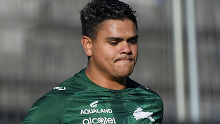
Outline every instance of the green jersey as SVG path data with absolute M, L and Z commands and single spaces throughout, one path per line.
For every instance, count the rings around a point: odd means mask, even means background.
M 162 100 L 156 93 L 149 89 L 142 86 L 129 78 L 127 80 L 127 88 L 120 90 L 113 90 L 104 88 L 99 86 L 95 84 L 87 77 L 85 73 L 85 69 L 76 74 L 71 78 L 65 81 L 56 87 L 48 93 L 42 96 L 33 106 L 29 111 L 21 124 L 117 124 L 161 124 L 163 115 L 163 104 Z

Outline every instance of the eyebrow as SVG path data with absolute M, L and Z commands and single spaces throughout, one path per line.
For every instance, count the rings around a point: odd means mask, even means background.
M 136 35 L 134 36 L 127 39 L 127 40 L 138 39 L 138 35 Z
M 112 41 L 110 40 L 123 41 L 124 39 L 124 38 L 118 37 L 108 37 L 104 39 L 108 40 Z M 127 40 L 136 39 L 138 39 L 138 35 L 136 35 L 134 36 L 127 39 Z

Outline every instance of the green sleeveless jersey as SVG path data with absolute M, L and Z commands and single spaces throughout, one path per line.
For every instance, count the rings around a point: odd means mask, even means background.
M 127 88 L 120 90 L 113 90 L 104 88 L 99 86 L 95 84 L 87 77 L 85 73 L 85 69 L 76 74 L 71 78 L 65 81 L 56 87 L 48 93 L 42 96 L 32 107 L 27 114 L 25 118 L 21 124 L 117 124 L 161 124 L 163 115 L 163 103 L 161 98 L 156 93 L 151 90 L 140 85 L 129 78 L 127 80 Z

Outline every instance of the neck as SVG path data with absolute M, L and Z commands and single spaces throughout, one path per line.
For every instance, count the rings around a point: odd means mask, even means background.
M 98 85 L 105 88 L 114 90 L 118 90 L 125 89 L 126 87 L 126 85 L 127 77 L 118 79 L 114 78 L 111 78 L 104 75 L 95 69 L 90 66 L 87 66 L 86 70 L 85 71 L 86 74 L 91 81 L 97 85 Z

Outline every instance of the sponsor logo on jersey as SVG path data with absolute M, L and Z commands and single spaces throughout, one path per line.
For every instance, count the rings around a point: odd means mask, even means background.
M 134 111 L 133 115 L 136 120 L 147 118 L 154 122 L 156 121 L 151 117 L 153 114 L 152 112 L 144 112 L 142 108 L 140 107 L 138 108 Z
M 98 103 L 98 101 L 95 101 L 90 104 L 90 105 L 92 108 L 96 108 Z
M 98 118 L 91 118 L 85 119 L 83 120 L 83 124 L 116 124 L 115 118 L 113 117 L 114 118 L 100 117 Z
M 112 113 L 112 109 L 96 109 L 95 108 L 97 108 L 98 104 L 98 101 L 95 101 L 91 103 L 90 106 L 90 107 L 94 108 L 93 109 L 85 109 L 81 110 L 80 114 L 88 114 L 101 113 Z
M 96 117 L 92 118 L 89 118 L 83 119 L 82 123 L 85 124 L 116 124 L 115 118 L 114 117 L 110 118 L 112 117 L 108 118 L 110 117 L 101 117 L 95 118 Z M 85 109 L 81 110 L 80 114 L 82 115 L 91 114 L 107 113 L 112 113 L 112 109 L 97 109 L 99 101 L 95 101 L 90 104 L 91 109 Z
M 54 87 L 54 89 L 59 90 L 66 90 L 66 87 Z
M 112 110 L 110 109 L 83 109 L 85 110 L 81 110 L 80 114 L 88 114 L 101 113 L 112 113 Z

